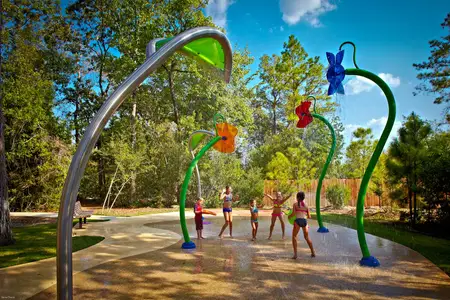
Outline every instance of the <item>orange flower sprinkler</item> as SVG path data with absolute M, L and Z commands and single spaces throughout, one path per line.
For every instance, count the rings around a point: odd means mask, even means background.
M 187 191 L 190 179 L 192 175 L 193 171 L 201 157 L 213 146 L 218 151 L 224 153 L 232 153 L 235 149 L 235 138 L 238 132 L 236 127 L 226 122 L 225 118 L 221 114 L 217 114 L 214 116 L 215 134 L 214 138 L 207 143 L 192 160 L 185 175 L 184 181 L 180 193 L 180 222 L 185 242 L 181 245 L 183 249 L 192 249 L 196 248 L 195 243 L 190 240 L 189 234 L 186 223 L 185 214 L 185 207 Z M 190 143 L 191 154 L 193 150 L 209 132 L 202 130 L 194 132 L 191 136 Z M 221 123 L 217 123 L 218 119 L 220 119 Z

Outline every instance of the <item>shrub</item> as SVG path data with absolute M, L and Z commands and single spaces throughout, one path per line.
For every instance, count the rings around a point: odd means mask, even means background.
M 350 189 L 345 186 L 339 185 L 335 184 L 337 185 L 331 185 L 326 188 L 326 199 L 330 202 L 333 207 L 333 208 L 337 209 L 341 208 L 345 205 L 347 205 L 350 199 Z
M 215 196 L 217 197 L 210 197 L 205 199 L 203 206 L 206 208 L 216 208 L 221 207 L 222 202 L 219 198 L 219 196 Z

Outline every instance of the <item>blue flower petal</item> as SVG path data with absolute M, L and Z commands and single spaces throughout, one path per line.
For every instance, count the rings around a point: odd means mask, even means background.
M 341 65 L 343 58 L 344 54 L 344 50 L 342 50 L 337 53 L 336 58 L 333 53 L 328 52 L 326 53 L 328 62 L 331 63 L 327 71 L 327 79 L 330 84 L 328 91 L 328 95 L 333 95 L 334 93 L 345 94 L 343 85 L 342 83 L 345 77 L 345 68 Z
M 340 65 L 342 63 L 344 55 L 344 50 L 339 51 L 336 55 L 336 65 Z
M 328 91 L 328 95 L 333 95 L 336 91 L 336 89 L 335 89 L 333 84 L 330 84 L 329 87 Z
M 327 59 L 329 63 L 331 66 L 335 65 L 335 57 L 333 53 L 327 52 L 326 53 Z
M 341 82 L 338 87 L 337 89 L 337 93 L 340 94 L 344 95 L 345 93 L 344 88 L 342 82 Z
M 345 70 L 342 65 L 336 65 L 334 69 L 334 73 L 335 79 L 337 82 L 342 82 L 344 80 L 345 76 Z
M 334 78 L 334 68 L 333 68 L 330 66 L 327 71 L 327 75 L 326 75 L 328 83 L 329 82 L 331 82 Z

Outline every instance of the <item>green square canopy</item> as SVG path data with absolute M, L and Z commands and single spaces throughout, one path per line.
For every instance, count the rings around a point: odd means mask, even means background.
M 195 132 L 191 135 L 190 140 L 190 146 L 189 144 L 190 150 L 194 150 L 204 139 L 206 137 L 206 133 L 202 132 Z
M 189 43 L 183 46 L 182 51 L 183 53 L 196 58 L 201 61 L 205 62 L 223 71 L 224 71 L 224 64 L 225 58 L 223 49 L 220 43 L 216 40 L 212 38 L 200 38 Z M 171 40 L 174 37 L 170 37 L 156 42 L 156 49 L 158 49 Z

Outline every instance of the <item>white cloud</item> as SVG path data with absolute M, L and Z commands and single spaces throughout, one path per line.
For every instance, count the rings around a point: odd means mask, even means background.
M 364 124 L 348 124 L 344 126 L 344 139 L 347 146 L 350 142 L 352 137 L 352 133 L 359 127 L 368 128 L 372 128 L 372 133 L 375 139 L 379 139 L 384 128 L 387 122 L 387 117 L 384 116 L 377 119 L 372 119 Z M 395 121 L 388 140 L 388 144 L 398 135 L 398 131 L 401 126 L 402 125 L 400 121 Z
M 270 28 L 269 31 L 269 33 L 273 33 L 273 28 Z
M 376 86 L 376 84 L 370 80 L 364 77 L 357 76 L 349 80 L 345 85 L 345 90 L 347 95 L 355 95 L 364 92 L 368 92 L 372 90 L 372 88 Z M 400 85 L 401 81 L 399 77 L 395 77 L 389 73 L 379 73 L 378 76 L 388 84 L 391 88 L 395 88 Z
M 375 126 L 383 126 L 385 125 L 387 121 L 387 117 L 382 117 L 378 119 L 372 119 L 366 124 L 370 127 Z
M 345 84 L 345 93 L 348 95 L 355 95 L 363 92 L 367 92 L 371 90 L 375 84 L 371 81 L 370 80 L 363 77 L 356 76 L 350 80 Z
M 331 4 L 329 0 L 280 0 L 280 8 L 283 15 L 282 18 L 287 24 L 292 25 L 296 24 L 303 20 L 309 23 L 314 27 L 320 27 L 321 24 L 318 18 L 321 15 L 329 11 L 335 10 L 337 5 Z
M 398 77 L 394 77 L 392 74 L 388 73 L 381 73 L 377 75 L 391 87 L 394 88 L 399 86 L 400 84 L 400 78 Z
M 283 32 L 284 31 L 284 27 L 282 26 L 280 26 L 280 31 Z
M 207 7 L 206 8 L 206 13 L 207 15 L 212 17 L 214 23 L 218 26 L 225 28 L 227 24 L 227 11 L 230 5 L 233 4 L 233 1 L 227 0 L 210 0 Z

